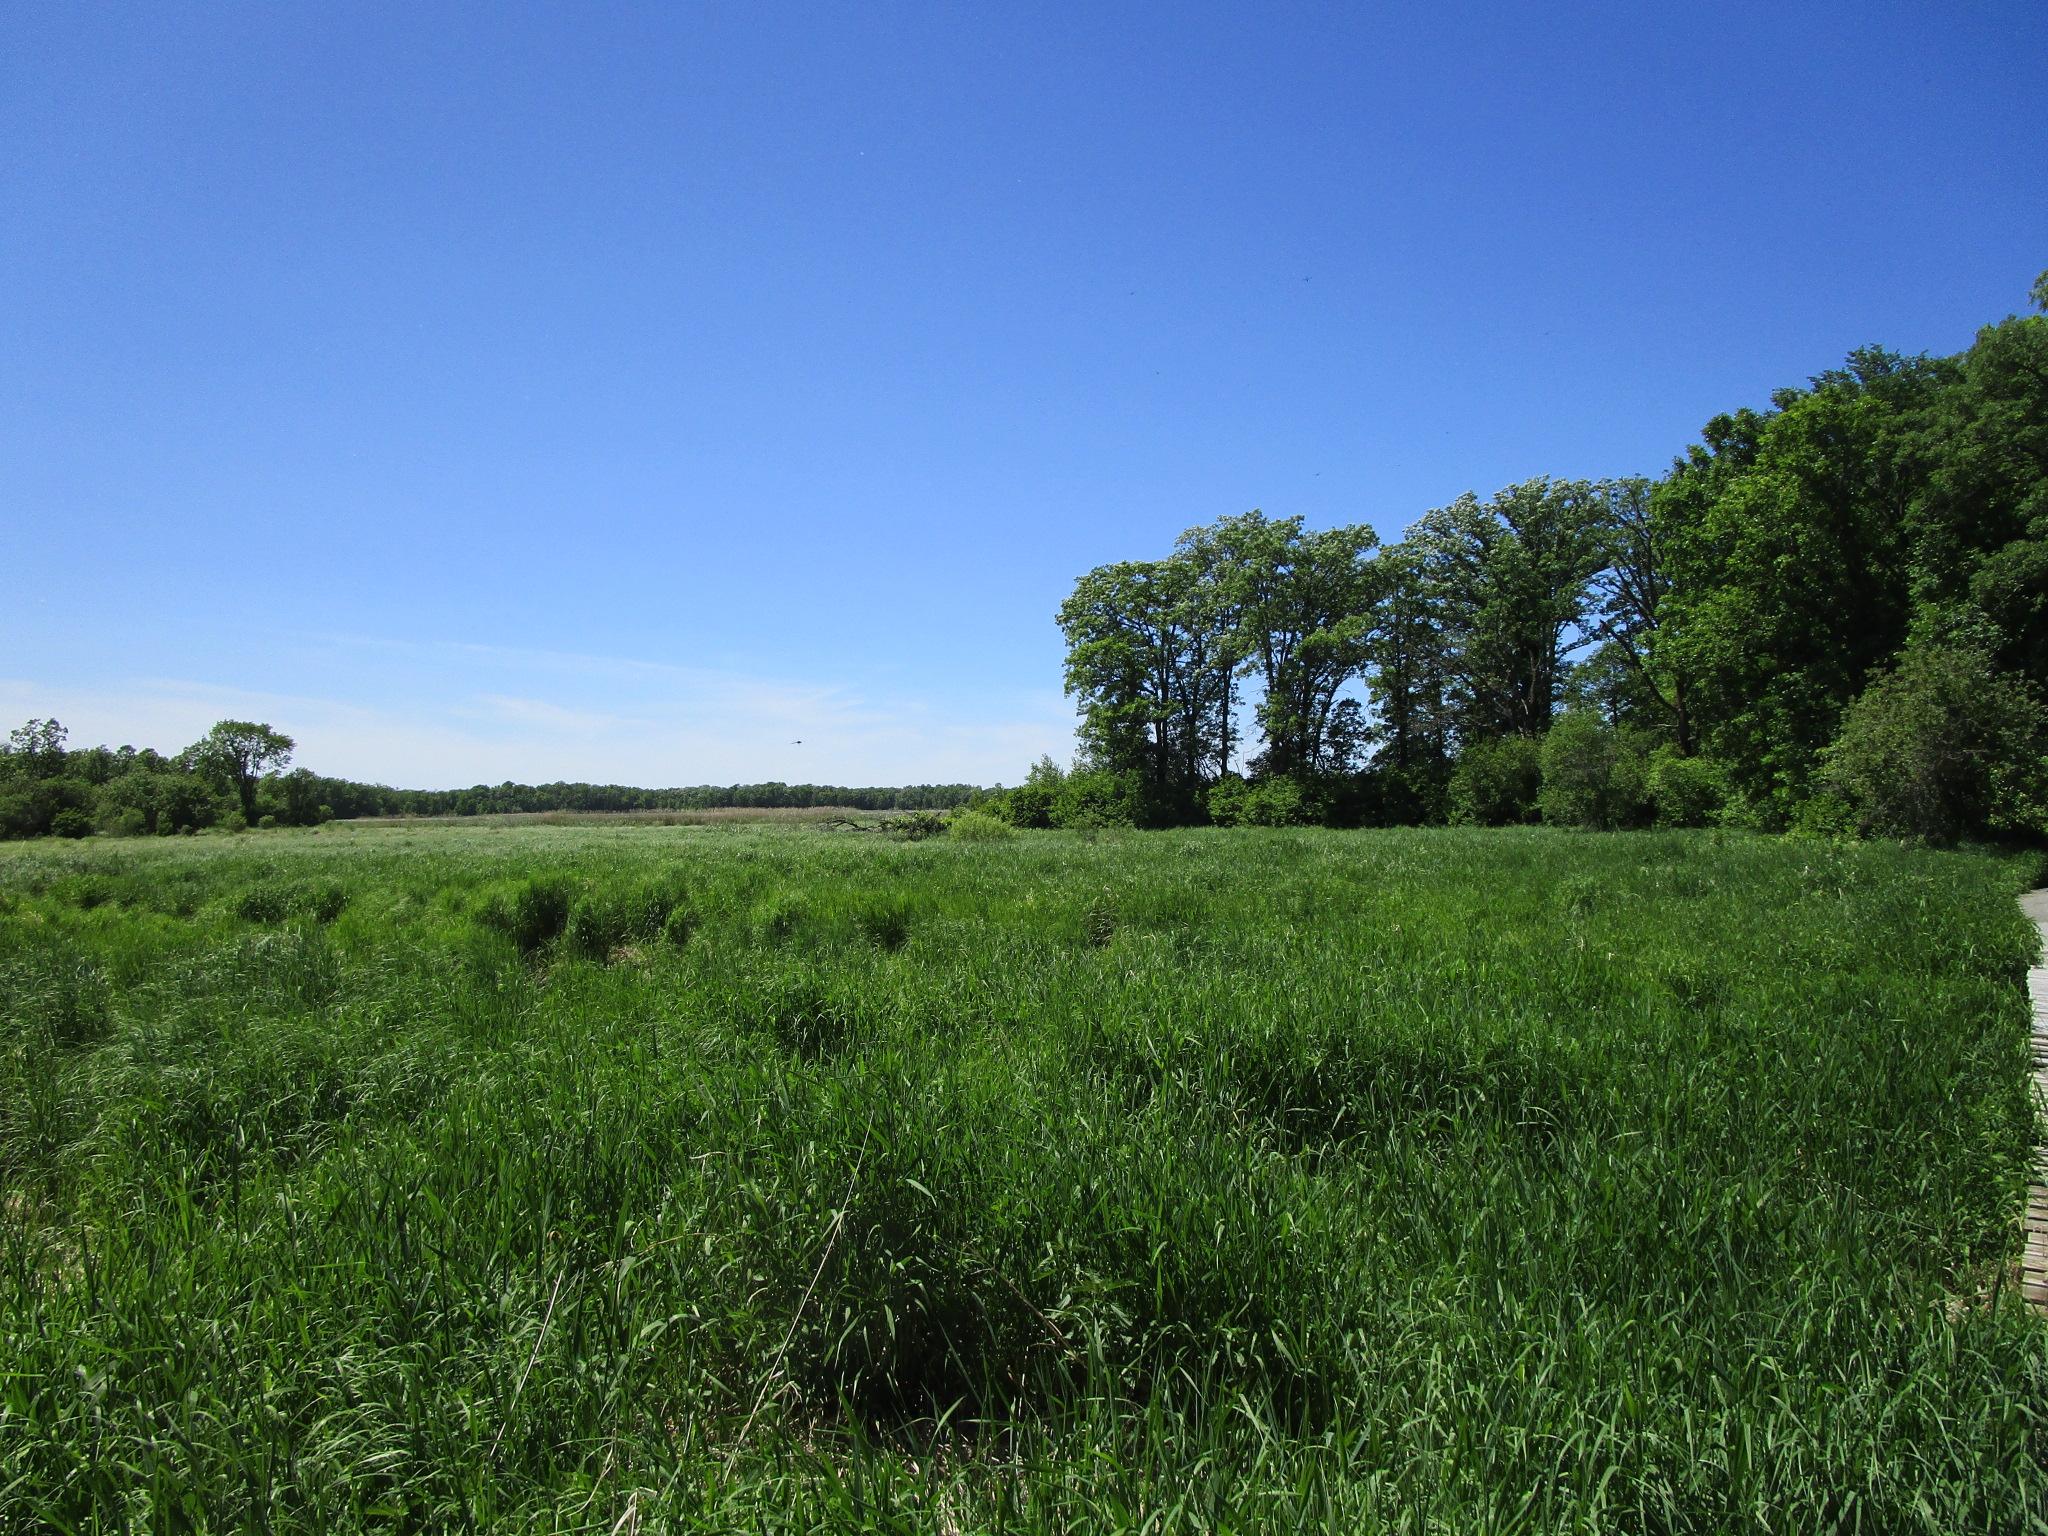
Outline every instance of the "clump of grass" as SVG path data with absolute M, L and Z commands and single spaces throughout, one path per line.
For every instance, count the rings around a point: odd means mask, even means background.
M 1121 904 L 1114 889 L 1106 888 L 1090 896 L 1082 915 L 1082 931 L 1085 942 L 1092 947 L 1105 947 L 1115 940 L 1121 921 Z
M 485 895 L 478 916 L 485 925 L 509 934 L 522 954 L 533 954 L 560 936 L 567 927 L 576 896 L 574 884 L 561 874 L 547 873 L 509 882 Z
M 754 905 L 749 920 L 753 939 L 759 944 L 773 947 L 787 943 L 794 937 L 805 922 L 807 916 L 806 903 L 793 893 L 779 892 L 762 899 Z
M 900 950 L 909 940 L 913 921 L 913 908 L 909 898 L 899 892 L 867 898 L 858 904 L 854 916 L 856 926 L 865 939 L 876 948 L 888 951 Z
M 290 912 L 292 894 L 288 887 L 279 882 L 267 882 L 244 891 L 234 903 L 235 915 L 245 922 L 268 924 L 280 923 Z

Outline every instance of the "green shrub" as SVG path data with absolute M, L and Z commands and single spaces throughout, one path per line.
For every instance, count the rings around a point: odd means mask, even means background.
M 1381 826 L 1441 824 L 1447 817 L 1448 765 L 1436 761 L 1402 767 L 1376 760 L 1367 774 L 1370 797 L 1368 814 L 1372 823 Z
M 1719 766 L 1707 758 L 1680 756 L 1676 748 L 1667 744 L 1649 755 L 1647 774 L 1647 791 L 1657 826 L 1671 828 L 1699 828 L 1713 823 L 1728 798 L 1725 778 Z
M 122 837 L 137 837 L 146 835 L 148 828 L 147 816 L 142 810 L 131 807 L 116 812 L 104 825 L 104 830 L 112 835 Z
M 1055 802 L 1066 775 L 1048 755 L 1040 759 L 1028 772 L 1024 783 L 993 799 L 990 810 L 1017 827 L 1031 829 L 1049 828 L 1054 825 Z
M 1909 650 L 1894 671 L 1879 676 L 1847 710 L 1837 740 L 1823 753 L 1822 790 L 1844 801 L 1861 833 L 1944 842 L 1984 833 L 2038 835 L 2048 828 L 2048 713 L 2023 676 L 1998 670 L 1987 654 L 1967 644 L 1932 644 Z
M 1248 782 L 1236 773 L 1227 773 L 1220 777 L 1209 790 L 1206 800 L 1206 809 L 1213 824 L 1223 827 L 1232 827 L 1246 824 L 1245 803 L 1250 790 Z
M 1542 740 L 1538 802 L 1543 821 L 1552 825 L 1589 828 L 1610 826 L 1611 781 L 1616 753 L 1613 731 L 1590 709 L 1574 709 L 1561 716 Z
M 947 819 L 942 813 L 921 810 L 911 812 L 892 818 L 884 824 L 887 835 L 897 840 L 915 842 L 944 835 L 947 829 Z
M 90 815 L 76 808 L 67 808 L 56 812 L 51 822 L 51 832 L 58 837 L 70 839 L 81 839 L 90 835 L 93 829 Z
M 756 904 L 750 915 L 750 926 L 757 942 L 769 946 L 779 946 L 794 936 L 803 923 L 806 914 L 800 899 L 784 894 L 776 894 L 765 898 Z
M 855 912 L 855 923 L 862 936 L 877 948 L 890 951 L 898 950 L 907 942 L 911 928 L 912 910 L 908 899 L 899 895 L 868 898 Z
M 1323 819 L 1318 799 L 1299 780 L 1281 775 L 1248 782 L 1234 775 L 1227 775 L 1212 788 L 1208 800 L 1209 817 L 1219 826 L 1278 827 L 1315 824 Z
M 948 822 L 947 835 L 954 840 L 972 843 L 986 843 L 1015 839 L 1018 830 L 1011 823 L 985 810 L 976 809 L 956 813 Z
M 1573 709 L 1560 717 L 1543 739 L 1540 756 L 1541 778 L 1537 802 L 1544 822 L 1584 828 L 1611 828 L 1646 824 L 1652 817 L 1648 784 L 1648 756 L 1639 735 L 1611 727 L 1590 709 Z
M 1855 810 L 1844 798 L 1824 789 L 1810 795 L 1796 806 L 1788 833 L 1796 837 L 1826 840 L 1850 840 L 1858 834 L 1859 829 Z
M 265 813 L 259 819 L 257 826 L 263 830 L 274 830 L 279 824 L 277 816 L 272 813 Z
M 1135 826 L 1140 822 L 1141 791 L 1136 776 L 1103 770 L 1086 770 L 1065 776 L 1053 798 L 1051 824 L 1062 828 L 1077 829 Z
M 1509 736 L 1472 742 L 1465 747 L 1452 774 L 1447 793 L 1449 821 L 1458 825 L 1502 826 L 1535 821 L 1542 778 L 1541 742 L 1531 737 Z
M 650 939 L 662 934 L 671 915 L 677 910 L 687 905 L 689 893 L 687 883 L 675 874 L 665 873 L 646 880 L 630 890 L 621 903 L 621 924 L 623 931 L 632 937 Z

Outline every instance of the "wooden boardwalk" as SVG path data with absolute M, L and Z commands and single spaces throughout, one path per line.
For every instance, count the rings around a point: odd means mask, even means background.
M 2037 1146 L 2026 1208 L 2024 1249 L 2021 1262 L 2022 1292 L 2035 1307 L 2048 1311 L 2048 1147 Z M 2021 898 L 2022 909 L 2043 934 L 2043 963 L 2029 970 L 2027 981 L 2032 1010 L 2031 1048 L 2035 1097 L 2044 1108 L 2048 1108 L 2048 889 L 2034 891 Z

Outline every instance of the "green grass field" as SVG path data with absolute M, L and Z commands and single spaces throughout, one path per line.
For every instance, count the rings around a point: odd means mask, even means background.
M 1692 834 L 1198 832 L 909 843 L 808 827 L 331 828 L 309 833 L 5 849 L 0 869 L 0 1529 L 442 1530 L 2033 1531 L 2048 1523 L 2048 1334 L 2010 1290 L 2031 1123 L 2017 867 L 1991 858 Z

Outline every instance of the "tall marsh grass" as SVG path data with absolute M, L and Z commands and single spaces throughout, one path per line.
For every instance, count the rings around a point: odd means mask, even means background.
M 2033 945 L 1997 860 L 1693 834 L 1203 832 L 900 842 L 815 828 L 536 827 L 332 830 L 196 843 L 7 849 L 0 868 L 0 1529 L 2019 1531 L 2043 1528 L 2048 1337 L 2007 1281 L 2033 1128 L 2020 975 Z

